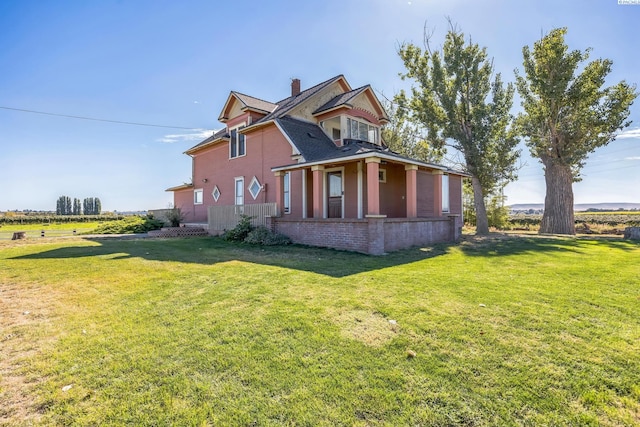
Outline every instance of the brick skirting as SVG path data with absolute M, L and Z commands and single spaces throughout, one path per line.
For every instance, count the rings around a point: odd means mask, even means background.
M 272 230 L 288 236 L 294 243 L 366 253 L 373 255 L 378 255 L 415 246 L 426 245 L 437 243 L 458 241 L 461 233 L 461 218 L 456 216 L 432 218 L 377 218 L 355 219 L 304 219 L 296 220 L 281 218 L 269 218 L 267 224 Z

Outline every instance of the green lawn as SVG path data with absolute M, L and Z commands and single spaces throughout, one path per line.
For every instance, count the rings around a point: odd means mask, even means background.
M 451 425 L 481 426 L 508 425 L 640 425 L 640 244 L 627 241 L 563 239 L 533 237 L 483 240 L 404 251 L 381 257 L 299 247 L 263 248 L 232 244 L 213 238 L 164 240 L 52 239 L 0 242 L 0 403 L 0 424 L 179 426 Z

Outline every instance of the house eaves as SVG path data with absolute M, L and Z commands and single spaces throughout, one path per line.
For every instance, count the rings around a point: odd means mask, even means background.
M 182 190 L 189 189 L 194 187 L 193 184 L 184 184 L 182 185 L 171 187 L 165 190 L 166 192 L 170 192 Z
M 272 172 L 292 170 L 299 169 L 328 164 L 334 164 L 343 163 L 370 158 L 378 158 L 392 162 L 405 164 L 437 170 L 443 171 L 453 175 L 457 175 L 465 177 L 471 177 L 466 173 L 451 169 L 445 166 L 423 162 L 384 152 L 371 150 L 358 153 L 342 157 L 333 157 L 316 161 L 287 165 L 271 168 Z

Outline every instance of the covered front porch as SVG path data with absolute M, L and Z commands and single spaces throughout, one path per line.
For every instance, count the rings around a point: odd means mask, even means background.
M 451 175 L 446 168 L 436 165 L 430 165 L 378 151 L 328 161 L 296 164 L 272 169 L 276 177 L 275 188 L 276 204 L 279 213 L 286 217 L 292 211 L 291 204 L 301 205 L 302 215 L 290 215 L 308 219 L 423 218 L 435 218 L 452 213 L 461 215 L 461 176 L 457 174 Z M 292 172 L 301 174 L 301 182 L 296 188 L 292 188 L 291 177 Z

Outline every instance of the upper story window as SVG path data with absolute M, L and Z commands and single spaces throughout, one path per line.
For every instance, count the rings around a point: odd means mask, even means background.
M 244 135 L 237 131 L 241 129 L 245 126 L 243 126 L 236 128 L 230 130 L 230 158 L 234 158 L 244 156 L 246 151 L 245 142 L 245 135 Z
M 352 118 L 347 118 L 347 133 L 346 138 L 356 139 L 358 140 L 367 141 L 375 144 L 379 144 L 379 128 L 366 122 L 357 120 Z

